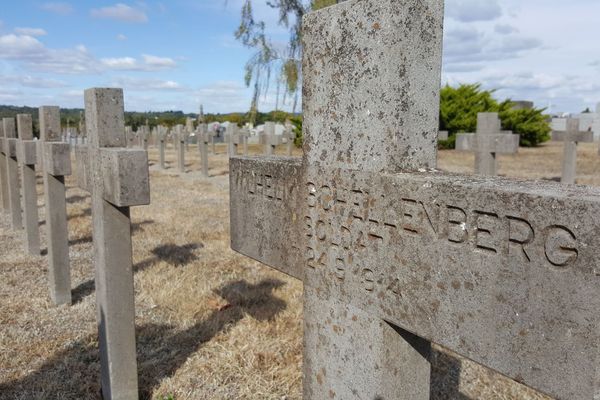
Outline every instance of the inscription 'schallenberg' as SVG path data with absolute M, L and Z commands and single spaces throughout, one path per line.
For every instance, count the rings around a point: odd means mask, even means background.
M 304 155 L 302 159 L 230 157 L 231 248 L 303 281 L 304 329 L 303 398 L 383 399 L 420 400 L 429 398 L 431 384 L 428 351 L 432 342 L 559 399 L 588 400 L 600 396 L 597 354 L 600 346 L 598 282 L 600 189 L 540 182 L 444 174 L 435 170 L 438 127 L 443 15 L 443 0 L 351 0 L 305 15 L 303 29 L 303 116 Z

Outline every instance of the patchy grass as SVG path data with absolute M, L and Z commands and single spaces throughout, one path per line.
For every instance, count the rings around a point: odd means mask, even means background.
M 226 148 L 219 144 L 217 156 L 210 155 L 211 179 L 201 178 L 197 149 L 191 146 L 186 165 L 189 172 L 181 177 L 176 171 L 175 152 L 170 148 L 167 155 L 170 169 L 160 172 L 155 165 L 151 166 L 152 205 L 132 209 L 136 307 L 136 319 L 140 390 L 144 399 L 301 399 L 302 330 L 301 283 L 229 250 L 228 182 Z M 74 179 L 69 177 L 67 194 L 74 306 L 53 307 L 48 299 L 46 259 L 25 256 L 21 235 L 10 231 L 9 215 L 0 214 L 0 399 L 99 399 L 99 379 L 92 258 L 90 200 L 87 194 L 74 187 Z M 433 399 L 545 399 L 547 398 L 452 353 L 437 349 L 433 358 Z M 561 144 L 551 143 L 537 149 L 522 149 L 517 156 L 502 156 L 500 174 L 523 178 L 556 179 L 560 174 Z M 600 158 L 597 154 L 597 144 L 580 145 L 579 182 L 600 185 Z M 472 172 L 473 156 L 444 150 L 440 155 L 440 168 L 457 172 Z M 43 200 L 39 183 L 42 243 L 45 247 Z M 158 152 L 150 149 L 151 164 L 157 164 Z M 251 152 L 260 152 L 260 146 L 251 146 Z M 286 152 L 282 145 L 277 154 Z

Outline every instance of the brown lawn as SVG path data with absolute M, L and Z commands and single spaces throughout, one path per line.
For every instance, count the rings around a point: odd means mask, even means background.
M 217 156 L 210 155 L 211 179 L 201 177 L 197 150 L 193 145 L 188 154 L 188 173 L 183 177 L 176 172 L 175 152 L 170 148 L 167 158 L 170 169 L 164 172 L 151 165 L 152 205 L 132 210 L 139 376 L 142 398 L 165 399 L 293 399 L 301 399 L 302 325 L 302 284 L 231 251 L 228 238 L 228 177 L 225 147 L 220 144 Z M 48 298 L 45 259 L 25 256 L 21 235 L 11 231 L 8 215 L 0 212 L 0 399 L 99 399 L 99 382 L 89 196 L 74 186 L 74 178 L 69 178 L 68 205 L 73 296 L 74 306 L 53 307 Z M 473 363 L 439 349 L 433 356 L 433 399 L 543 399 L 547 398 Z M 512 177 L 553 180 L 560 176 L 561 144 L 551 143 L 537 149 L 522 149 L 517 156 L 502 156 L 500 174 Z M 597 144 L 580 145 L 578 182 L 600 186 L 600 158 L 597 154 Z M 439 156 L 441 169 L 466 173 L 472 171 L 473 155 L 444 150 Z M 157 163 L 157 150 L 150 149 L 151 163 Z M 43 200 L 40 195 L 40 210 L 43 225 Z M 44 225 L 41 238 L 45 244 Z M 258 145 L 250 149 L 257 153 Z

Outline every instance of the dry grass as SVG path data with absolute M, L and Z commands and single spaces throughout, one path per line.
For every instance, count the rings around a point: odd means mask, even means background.
M 183 177 L 175 172 L 174 151 L 168 151 L 169 171 L 160 171 L 151 166 L 152 205 L 133 209 L 136 318 L 141 398 L 162 399 L 171 394 L 176 399 L 301 399 L 302 288 L 300 283 L 229 250 L 228 186 L 226 147 L 220 144 L 218 156 L 211 156 L 211 179 L 201 178 L 196 148 L 192 147 L 188 153 L 187 174 Z M 53 307 L 47 297 L 45 259 L 25 256 L 21 235 L 10 231 L 8 214 L 0 214 L 0 399 L 99 399 L 98 366 L 90 224 L 89 195 L 73 187 L 74 179 L 68 179 L 68 206 L 74 304 L 70 307 Z M 444 351 L 434 353 L 433 399 L 542 399 L 546 398 L 477 365 Z M 501 174 L 517 177 L 554 179 L 560 175 L 560 144 L 550 144 L 538 149 L 522 149 L 518 156 L 502 157 Z M 596 145 L 580 146 L 580 182 L 600 185 L 600 162 Z M 470 155 L 446 151 L 440 153 L 440 168 L 460 172 L 471 172 L 473 159 Z M 157 162 L 157 150 L 150 149 L 151 162 Z M 42 198 L 40 195 L 40 214 L 43 222 Z M 252 145 L 251 150 L 257 152 L 260 147 Z

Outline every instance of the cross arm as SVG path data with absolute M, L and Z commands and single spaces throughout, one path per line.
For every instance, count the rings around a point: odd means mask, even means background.
M 359 308 L 536 388 L 544 388 L 560 398 L 590 398 L 597 389 L 595 354 L 600 343 L 598 307 L 600 300 L 596 294 L 600 288 L 600 237 L 597 216 L 600 212 L 600 190 L 591 188 L 569 188 L 552 183 L 529 182 L 429 173 L 381 174 L 351 171 L 328 171 L 311 167 L 300 187 L 303 210 L 298 220 L 302 225 L 300 237 L 308 250 L 302 263 L 305 284 L 325 289 L 330 297 Z M 578 382 L 579 388 L 572 390 L 559 383 L 565 381 Z
M 38 141 L 37 144 L 38 148 L 37 149 L 38 164 L 43 165 L 43 169 L 49 174 L 55 176 L 66 176 L 71 175 L 72 171 L 71 167 L 70 146 L 67 142 L 52 142 Z
M 463 151 L 487 151 L 491 153 L 504 154 L 513 154 L 518 152 L 520 136 L 509 131 L 508 133 L 494 134 L 461 134 L 457 135 L 456 144 L 456 150 Z
M 37 164 L 37 142 L 32 140 L 20 140 L 17 146 L 17 158 L 19 162 L 24 165 L 33 165 Z
M 575 142 L 579 142 L 586 143 L 594 141 L 594 132 L 592 131 L 564 132 L 566 131 L 552 131 L 552 141 L 563 141 L 567 140 Z
M 148 165 L 147 151 L 140 149 L 114 148 L 101 148 L 95 151 L 85 146 L 77 146 L 75 151 L 77 166 L 77 183 L 80 188 L 89 192 L 95 189 L 93 178 L 90 170 L 91 166 L 90 161 L 92 157 L 99 157 L 99 168 L 103 170 L 101 186 L 102 196 L 105 200 L 118 207 L 127 207 L 145 205 L 150 203 L 149 175 L 148 169 L 143 167 Z
M 298 279 L 303 279 L 303 271 L 300 262 L 300 253 L 305 250 L 302 245 L 302 238 L 299 233 L 301 221 L 300 208 L 298 194 L 301 187 L 300 176 L 301 164 L 299 160 L 288 158 L 263 158 L 233 156 L 230 160 L 230 179 L 231 247 L 236 251 L 270 266 Z

